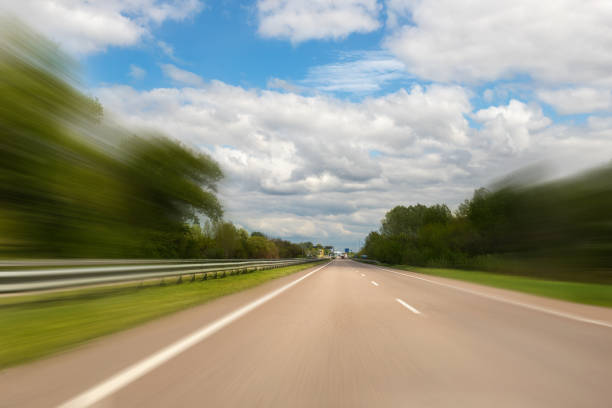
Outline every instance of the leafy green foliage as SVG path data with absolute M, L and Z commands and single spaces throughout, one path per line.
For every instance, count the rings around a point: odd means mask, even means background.
M 494 190 L 477 189 L 471 199 L 462 203 L 453 215 L 445 205 L 395 207 L 385 215 L 379 232 L 372 232 L 367 236 L 363 252 L 370 257 L 387 263 L 427 266 L 448 266 L 474 268 L 568 280 L 612 282 L 612 211 L 612 166 L 604 166 L 570 178 L 537 184 L 509 177 L 503 185 Z
M 194 252 L 188 239 L 192 233 L 187 225 L 204 216 L 216 221 L 223 213 L 215 194 L 216 184 L 223 176 L 216 162 L 206 155 L 193 151 L 177 142 L 158 135 L 131 132 L 107 121 L 98 101 L 82 94 L 72 82 L 71 62 L 48 42 L 14 23 L 3 27 L 0 45 L 0 256 L 75 257 L 172 257 Z
M 301 244 L 296 244 L 285 240 L 279 239 L 271 239 L 278 249 L 279 257 L 282 258 L 296 258 L 301 257 L 306 255 Z
M 249 254 L 251 258 L 278 258 L 278 250 L 275 244 L 264 237 L 260 236 L 250 236 L 247 242 L 249 250 Z

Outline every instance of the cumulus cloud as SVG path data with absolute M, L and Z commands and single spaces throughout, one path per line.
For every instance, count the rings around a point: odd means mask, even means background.
M 97 1 L 77 0 L 24 0 L 4 2 L 0 7 L 0 12 L 16 16 L 45 35 L 62 45 L 66 51 L 77 54 L 88 54 L 101 51 L 110 46 L 133 46 L 149 35 L 151 27 L 169 20 L 182 20 L 202 9 L 202 3 L 198 0 L 132 0 L 128 1 L 116 0 Z
M 198 88 L 170 88 L 139 91 L 125 85 L 100 89 L 96 92 L 108 111 L 120 113 L 120 120 L 136 127 L 153 127 L 210 153 L 219 161 L 227 176 L 223 193 L 230 217 L 247 226 L 261 215 L 258 206 L 281 217 L 319 219 L 315 224 L 321 228 L 345 218 L 347 222 L 362 210 L 383 214 L 390 201 L 424 198 L 415 194 L 414 186 L 426 187 L 463 176 L 459 168 L 465 167 L 470 155 L 457 156 L 457 147 L 467 143 L 468 124 L 464 116 L 471 111 L 468 94 L 460 87 L 417 87 L 381 97 L 352 102 L 322 95 L 306 96 L 290 93 L 249 90 L 215 81 Z M 363 228 L 346 224 L 356 240 Z M 454 157 L 453 162 L 443 163 L 445 155 Z M 382 152 L 380 156 L 372 157 L 371 150 Z M 378 214 L 371 222 L 376 223 L 379 218 Z
M 356 242 L 376 226 L 386 211 L 395 205 L 444 202 L 453 205 L 470 196 L 473 189 L 526 164 L 550 154 L 555 157 L 571 157 L 574 153 L 603 159 L 612 153 L 609 141 L 612 136 L 611 124 L 594 118 L 586 128 L 553 125 L 537 104 L 512 100 L 506 104 L 475 111 L 470 102 L 471 93 L 462 87 L 443 85 L 416 86 L 379 97 L 369 97 L 357 102 L 322 94 L 306 96 L 289 92 L 246 89 L 212 80 L 197 88 L 160 88 L 141 92 L 125 85 L 98 89 L 96 93 L 109 112 L 116 112 L 120 121 L 136 127 L 153 127 L 211 154 L 220 163 L 227 176 L 220 190 L 229 218 L 251 229 L 295 239 L 312 239 L 319 236 L 332 243 Z M 467 117 L 478 124 L 477 128 L 470 127 Z
M 568 88 L 553 90 L 541 90 L 537 91 L 537 97 L 542 101 L 554 107 L 556 111 L 562 114 L 576 114 L 607 111 L 612 110 L 612 92 L 608 89 L 603 89 L 583 87 Z
M 354 32 L 365 33 L 378 29 L 380 25 L 378 18 L 381 7 L 376 0 L 258 0 L 257 5 L 259 24 L 258 31 L 263 37 L 289 39 L 293 44 L 313 39 L 338 39 L 343 38 Z
M 204 81 L 201 77 L 194 73 L 179 68 L 172 64 L 161 64 L 160 66 L 165 76 L 166 76 L 176 83 L 186 85 L 198 87 L 203 85 Z
M 494 80 L 524 74 L 542 82 L 553 83 L 612 85 L 612 32 L 609 28 L 612 24 L 612 8 L 606 1 L 558 0 L 518 0 L 506 2 L 496 2 L 488 0 L 473 0 L 468 5 L 454 0 L 392 0 L 387 3 L 388 14 L 392 17 L 391 22 L 398 27 L 386 41 L 386 45 L 406 64 L 410 72 L 422 78 L 437 81 L 477 82 Z
M 543 115 L 541 108 L 535 105 L 527 105 L 519 101 L 513 99 L 505 106 L 492 106 L 488 108 L 477 111 L 472 117 L 483 125 L 482 135 L 486 138 L 485 142 L 487 146 L 486 150 L 492 152 L 497 151 L 505 154 L 509 153 L 513 154 L 527 150 L 532 144 L 532 133 L 543 129 L 551 124 L 551 120 Z

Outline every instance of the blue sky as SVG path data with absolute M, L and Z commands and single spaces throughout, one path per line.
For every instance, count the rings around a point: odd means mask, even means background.
M 200 149 L 217 159 L 227 175 L 220 188 L 227 218 L 246 228 L 289 239 L 315 241 L 353 249 L 394 205 L 447 203 L 452 209 L 476 189 L 520 168 L 543 163 L 557 176 L 609 161 L 612 154 L 612 38 L 612 10 L 603 3 L 565 0 L 497 2 L 474 0 L 468 6 L 454 0 L 220 0 L 109 0 L 101 3 L 82 0 L 25 0 L 3 4 L 0 8 L 38 29 L 81 63 L 84 89 L 102 100 L 108 119 L 136 128 L 152 128 Z
M 205 6 L 204 10 L 183 21 L 169 21 L 155 29 L 155 36 L 136 47 L 125 48 L 110 47 L 103 53 L 88 56 L 83 59 L 89 85 L 96 86 L 100 83 L 132 83 L 134 87 L 142 89 L 169 84 L 157 65 L 161 63 L 171 63 L 209 79 L 214 79 L 235 85 L 264 88 L 270 78 L 303 79 L 311 67 L 336 62 L 341 53 L 351 51 L 378 50 L 382 35 L 380 30 L 365 34 L 354 34 L 341 41 L 325 40 L 296 44 L 278 39 L 263 38 L 257 34 L 257 26 L 255 18 L 255 4 L 238 1 L 227 1 Z M 147 74 L 143 80 L 135 81 L 128 75 L 131 63 L 147 69 Z M 160 41 L 171 47 L 174 57 L 167 55 L 159 45 Z

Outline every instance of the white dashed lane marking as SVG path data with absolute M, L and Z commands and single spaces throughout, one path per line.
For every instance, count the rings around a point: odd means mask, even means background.
M 421 314 L 421 312 L 417 310 L 417 309 L 405 302 L 398 298 L 396 298 L 396 301 L 409 310 L 416 314 Z

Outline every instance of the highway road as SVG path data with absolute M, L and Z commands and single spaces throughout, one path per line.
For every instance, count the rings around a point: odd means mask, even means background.
M 0 407 L 100 406 L 105 407 L 539 407 L 612 407 L 612 309 L 584 306 L 461 282 L 380 268 L 347 260 L 336 260 L 325 266 L 320 266 L 88 343 L 82 347 L 30 364 L 0 372 Z

